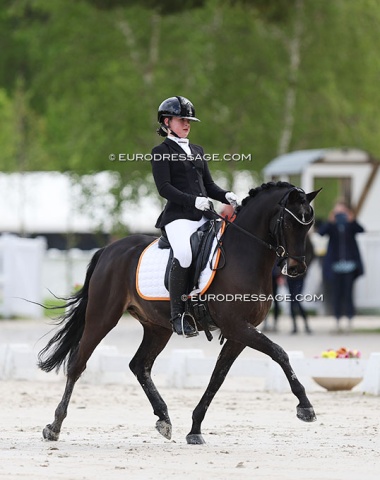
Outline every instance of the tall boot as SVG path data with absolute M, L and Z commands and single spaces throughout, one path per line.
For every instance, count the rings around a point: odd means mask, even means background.
M 291 334 L 297 334 L 298 332 L 296 317 L 294 314 L 292 317 L 293 328 L 291 332 Z
M 293 298 L 292 298 L 290 306 L 290 311 L 292 320 L 293 328 L 291 332 L 291 334 L 296 334 L 298 333 L 297 322 L 296 317 L 297 319 L 297 311 L 295 303 Z
M 303 316 L 305 328 L 305 332 L 308 334 L 312 334 L 312 331 L 309 326 L 308 322 L 308 318 L 306 314 L 306 312 Z
M 186 337 L 190 337 L 198 335 L 198 331 L 193 324 L 193 320 L 191 316 L 185 313 L 185 302 L 183 297 L 188 294 L 188 282 L 189 268 L 185 268 L 181 267 L 179 261 L 174 258 L 171 266 L 169 278 L 169 291 L 170 297 L 171 317 L 170 321 L 174 332 L 180 335 L 184 335 Z

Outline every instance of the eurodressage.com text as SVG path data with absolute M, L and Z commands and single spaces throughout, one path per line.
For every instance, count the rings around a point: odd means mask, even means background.
M 184 153 L 174 154 L 146 154 L 138 153 L 132 154 L 120 153 L 116 155 L 112 153 L 108 156 L 110 161 L 128 162 L 139 161 L 162 161 L 166 160 L 175 161 L 184 161 L 188 160 L 193 161 L 199 160 L 210 161 L 252 161 L 252 154 L 243 154 L 235 153 L 231 154 L 229 153 L 221 155 L 217 153 L 212 154 L 194 155 L 188 155 Z
M 266 301 L 289 302 L 295 301 L 302 302 L 309 302 L 324 301 L 324 294 L 298 294 L 293 297 L 292 295 L 288 294 L 264 295 L 266 294 L 213 294 L 203 294 L 186 296 L 183 300 L 189 299 L 191 301 L 207 301 L 232 302 L 236 301 L 249 302 L 268 302 Z

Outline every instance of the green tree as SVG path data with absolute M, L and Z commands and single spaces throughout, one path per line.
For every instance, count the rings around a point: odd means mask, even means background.
M 379 99 L 378 79 L 380 60 L 378 56 L 380 5 L 374 0 L 334 0 L 199 0 L 154 2 L 150 0 L 124 2 L 120 0 L 1 0 L 0 17 L 0 138 L 2 149 L 1 170 L 59 170 L 79 175 L 108 170 L 114 171 L 116 179 L 112 188 L 115 209 L 119 211 L 125 202 L 154 188 L 149 162 L 122 162 L 109 160 L 109 154 L 146 154 L 161 140 L 156 134 L 156 109 L 163 99 L 176 94 L 191 98 L 202 123 L 193 126 L 191 140 L 202 145 L 208 153 L 252 154 L 252 162 L 209 162 L 213 173 L 229 188 L 243 171 L 257 176 L 266 163 L 280 153 L 298 149 L 355 145 L 376 154 L 380 147 L 378 136 L 379 120 L 376 110 Z

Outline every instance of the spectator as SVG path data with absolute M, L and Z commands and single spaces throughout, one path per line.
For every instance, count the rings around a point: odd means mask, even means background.
M 278 319 L 281 312 L 280 302 L 279 297 L 280 297 L 279 292 L 279 288 L 283 283 L 283 276 L 280 268 L 277 264 L 277 259 L 272 271 L 272 296 L 273 298 L 271 311 L 270 311 L 273 315 L 273 326 L 270 328 L 268 324 L 269 314 L 267 316 L 264 320 L 262 328 L 263 331 L 270 331 L 277 332 Z
M 332 292 L 333 310 L 337 325 L 337 331 L 340 331 L 340 320 L 343 315 L 347 316 L 349 323 L 349 329 L 352 325 L 352 319 L 355 314 L 353 295 L 354 280 L 364 273 L 363 266 L 358 246 L 355 237 L 357 233 L 365 232 L 363 228 L 356 220 L 353 212 L 344 201 L 338 201 L 335 205 L 329 216 L 328 222 L 321 225 L 318 232 L 322 236 L 327 234 L 329 237 L 329 241 L 326 255 L 323 260 L 323 277 L 324 281 L 331 285 Z
M 293 329 L 291 333 L 294 334 L 298 333 L 297 320 L 297 315 L 299 315 L 303 318 L 305 331 L 306 333 L 311 334 L 312 332 L 309 326 L 308 321 L 308 316 L 306 311 L 303 306 L 302 301 L 302 294 L 303 288 L 306 272 L 303 276 L 295 277 L 291 277 L 287 276 L 287 282 L 291 300 L 290 308 L 293 325 Z M 314 251 L 313 246 L 308 235 L 306 238 L 305 260 L 307 267 L 309 267 L 314 257 Z

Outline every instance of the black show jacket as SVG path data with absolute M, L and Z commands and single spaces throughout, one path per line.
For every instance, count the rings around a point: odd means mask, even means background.
M 177 219 L 200 220 L 204 213 L 195 207 L 195 201 L 198 196 L 210 197 L 228 205 L 225 195 L 227 192 L 214 183 L 204 156 L 203 148 L 197 145 L 189 144 L 194 159 L 189 158 L 184 151 L 176 142 L 166 138 L 163 143 L 153 148 L 151 162 L 153 175 L 159 194 L 167 200 L 164 210 L 158 218 L 155 227 L 160 228 Z

